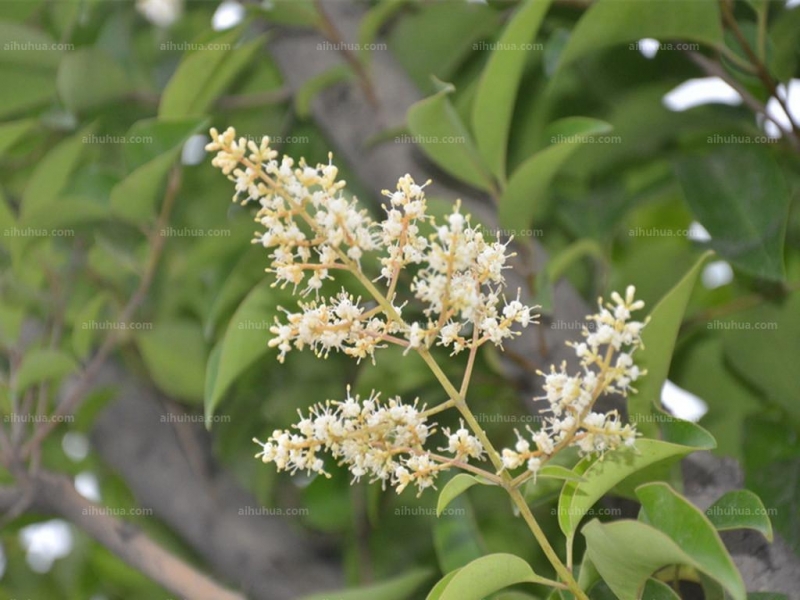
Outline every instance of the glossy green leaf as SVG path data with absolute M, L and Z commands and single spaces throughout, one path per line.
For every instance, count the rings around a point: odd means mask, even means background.
M 586 480 L 583 477 L 579 475 L 572 470 L 558 465 L 546 465 L 539 470 L 537 474 L 537 478 L 549 478 L 575 482 L 582 482 Z
M 360 47 L 360 53 L 362 60 L 368 64 L 371 58 L 371 52 L 368 48 L 376 42 L 379 33 L 382 27 L 389 21 L 403 8 L 410 3 L 410 0 L 386 0 L 375 5 L 365 13 L 359 25 L 358 40 Z
M 560 68 L 578 59 L 617 44 L 634 42 L 644 38 L 687 40 L 720 47 L 723 40 L 721 20 L 716 0 L 698 0 L 682 3 L 678 11 L 672 2 L 661 1 L 645 2 L 634 2 L 614 0 L 598 0 L 588 9 L 573 30 L 569 41 L 561 56 Z
M 689 299 L 699 274 L 710 253 L 704 253 L 686 274 L 659 302 L 650 313 L 650 321 L 642 332 L 644 348 L 636 352 L 635 361 L 640 368 L 647 370 L 647 374 L 636 382 L 637 393 L 629 394 L 627 403 L 629 418 L 647 436 L 656 437 L 658 429 L 652 419 L 655 407 L 660 406 L 661 389 L 667 378 L 674 348 Z
M 460 570 L 461 569 L 457 569 L 448 573 L 441 579 L 440 579 L 427 595 L 425 600 L 440 600 L 442 594 L 451 581 Z
M 15 377 L 15 391 L 18 395 L 32 386 L 46 381 L 59 380 L 78 369 L 78 364 L 71 356 L 62 351 L 54 349 L 32 349 L 24 355 Z
M 80 162 L 86 147 L 86 136 L 91 133 L 92 128 L 88 127 L 83 130 L 61 141 L 40 160 L 33 172 L 25 189 L 21 204 L 21 217 L 24 218 L 27 214 L 50 207 L 67 183 Z
M 743 452 L 746 487 L 767 500 L 771 513 L 770 517 L 772 525 L 786 543 L 796 553 L 800 554 L 800 469 L 800 437 L 795 426 L 785 419 L 775 419 L 760 415 L 753 415 L 748 419 L 744 428 Z
M 270 287 L 270 281 L 264 281 L 249 293 L 236 310 L 228 325 L 220 346 L 216 376 L 213 380 L 206 383 L 205 412 L 207 417 L 213 415 L 224 394 L 237 377 L 256 360 L 268 352 L 269 330 L 279 312 L 278 307 L 282 301 L 287 301 L 288 294 L 277 288 Z
M 58 93 L 65 106 L 74 113 L 104 105 L 120 98 L 131 90 L 130 80 L 120 65 L 102 51 L 92 48 L 82 48 L 65 56 L 59 67 L 57 78 L 57 87 Z
M 800 424 L 800 404 L 797 400 L 797 391 L 800 387 L 800 369 L 796 369 L 797 359 L 800 354 L 800 294 L 795 292 L 779 303 L 764 303 L 750 310 L 738 312 L 730 322 L 715 321 L 714 325 L 727 328 L 722 331 L 724 346 L 724 357 L 727 364 L 762 398 L 786 411 L 796 424 Z
M 610 131 L 610 125 L 600 120 L 582 117 L 566 118 L 555 124 L 550 135 L 553 144 L 536 153 L 520 165 L 511 176 L 500 200 L 499 209 L 499 220 L 503 227 L 512 229 L 530 225 L 544 217 L 548 209 L 546 202 L 550 185 L 561 167 L 574 152 L 590 140 L 591 136 Z
M 145 139 L 140 145 L 152 145 L 165 151 L 151 160 L 138 166 L 112 189 L 110 200 L 112 210 L 117 215 L 131 222 L 141 224 L 154 218 L 169 172 L 180 156 L 183 143 L 193 134 L 200 130 L 206 121 L 195 119 L 158 123 L 145 129 L 137 124 L 133 126 L 130 133 L 131 139 Z M 128 155 L 134 157 L 134 164 L 138 164 L 145 150 L 129 150 Z
M 471 123 L 478 149 L 492 173 L 503 182 L 506 176 L 506 160 L 508 140 L 517 94 L 525 65 L 531 52 L 541 51 L 522 49 L 533 42 L 550 4 L 550 0 L 526 0 L 507 24 L 481 75 L 472 107 Z
M 195 322 L 178 320 L 155 323 L 152 329 L 137 332 L 136 340 L 143 359 L 154 382 L 164 393 L 175 398 L 192 402 L 202 401 L 203 397 L 207 354 L 204 339 L 200 328 Z
M 0 118 L 7 118 L 30 112 L 47 104 L 55 97 L 56 88 L 54 76 L 45 71 L 31 70 L 21 66 L 5 65 L 0 62 L 0 78 L 3 82 L 3 86 L 0 86 Z
M 494 184 L 490 175 L 464 125 L 447 97 L 455 89 L 449 84 L 432 96 L 419 101 L 410 107 L 407 115 L 408 127 L 413 136 L 417 136 L 418 143 L 427 156 L 441 168 L 453 176 L 480 189 L 487 191 L 493 189 Z
M 646 439 L 638 439 L 635 448 L 622 448 L 607 454 L 601 459 L 586 457 L 574 467 L 574 472 L 583 478 L 583 482 L 566 482 L 559 498 L 558 519 L 561 530 L 569 537 L 573 536 L 583 517 L 598 500 L 621 481 L 639 471 L 659 462 L 686 455 L 698 449 L 708 449 L 714 446 L 714 439 L 696 424 L 676 421 L 672 423 L 665 423 L 665 430 L 688 428 L 694 432 L 690 434 L 682 431 L 674 435 L 681 441 Z M 681 442 L 692 442 L 687 445 Z
M 63 55 L 63 50 L 58 50 L 55 41 L 45 32 L 23 24 L 6 21 L 0 21 L 0 62 L 36 69 L 55 69 Z
M 642 596 L 648 600 L 681 600 L 681 597 L 676 593 L 674 589 L 665 583 L 651 578 L 647 580 Z
M 685 552 L 690 555 L 703 571 L 720 583 L 734 599 L 745 599 L 746 591 L 743 580 L 725 546 L 711 521 L 696 507 L 665 483 L 651 483 L 639 487 L 636 492 L 641 503 L 645 521 L 667 535 Z
M 36 122 L 34 119 L 25 119 L 16 121 L 0 124 L 0 158 L 20 140 L 35 126 Z
M 544 583 L 545 579 L 536 575 L 528 563 L 515 555 L 499 553 L 484 556 L 473 561 L 456 572 L 452 577 L 448 574 L 449 582 L 443 588 L 440 595 L 431 597 L 440 600 L 482 600 L 488 595 L 515 584 L 524 583 Z
M 352 76 L 352 71 L 348 64 L 340 64 L 332 67 L 311 78 L 305 82 L 299 87 L 294 96 L 294 103 L 297 116 L 301 118 L 308 118 L 311 114 L 312 103 L 319 94 L 329 87 L 346 80 Z
M 447 482 L 440 492 L 438 497 L 436 513 L 438 517 L 446 507 L 457 497 L 476 484 L 487 485 L 490 483 L 475 476 L 462 473 L 455 476 Z
M 587 541 L 587 553 L 597 568 L 606 584 L 612 589 L 618 600 L 640 600 L 643 587 L 652 574 L 663 567 L 676 564 L 685 564 L 702 571 L 703 566 L 685 551 L 666 534 L 656 528 L 641 522 L 632 520 L 622 520 L 604 524 L 596 519 L 588 523 L 582 531 Z M 744 599 L 743 595 L 733 597 L 737 600 Z
M 432 575 L 431 569 L 417 569 L 386 581 L 363 587 L 333 592 L 327 592 L 303 597 L 299 600 L 412 600 L 419 597 L 416 593 L 419 589 Z
M 726 146 L 701 154 L 684 156 L 675 161 L 675 172 L 691 210 L 711 235 L 710 245 L 722 256 L 743 270 L 759 277 L 776 280 L 784 279 L 785 273 L 783 252 L 790 201 L 790 189 L 781 168 L 767 149 L 753 145 Z
M 239 34 L 238 29 L 222 35 L 219 39 L 209 43 L 209 47 L 187 54 L 164 91 L 159 108 L 159 117 L 175 119 L 204 116 L 220 95 L 224 93 L 234 80 L 251 62 L 264 43 L 264 36 L 233 49 L 214 49 L 217 45 L 223 47 L 231 45 Z
M 447 573 L 460 568 L 486 554 L 486 547 L 482 534 L 478 527 L 475 512 L 469 498 L 463 495 L 452 500 L 447 508 L 443 509 L 433 524 L 433 539 L 436 555 L 441 572 Z
M 86 358 L 90 353 L 94 341 L 103 331 L 99 330 L 94 327 L 104 306 L 109 302 L 109 295 L 105 293 L 99 293 L 83 306 L 76 316 L 73 322 L 73 329 L 71 338 L 72 348 L 76 356 L 82 359 Z
M 771 522 L 767 515 L 767 511 L 761 499 L 751 491 L 742 489 L 727 492 L 704 512 L 713 525 L 720 531 L 746 528 L 758 531 L 763 534 L 768 541 L 773 542 L 773 532 Z

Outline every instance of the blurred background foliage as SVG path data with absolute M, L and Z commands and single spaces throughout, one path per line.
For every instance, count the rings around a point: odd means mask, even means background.
M 225 416 L 212 429 L 215 453 L 265 507 L 308 508 L 292 525 L 321 534 L 342 553 L 348 584 L 379 580 L 426 565 L 447 572 L 488 551 L 514 552 L 547 574 L 548 567 L 493 489 L 474 489 L 455 504 L 467 517 L 402 514 L 417 507 L 433 509 L 435 494 L 416 499 L 363 484 L 351 486 L 343 469 L 328 480 L 277 475 L 254 459 L 251 438 L 291 424 L 299 407 L 341 396 L 346 385 L 439 402 L 443 394 L 420 364 L 383 353 L 375 366 L 293 352 L 282 367 L 267 346 L 268 326 L 290 294 L 269 286 L 264 249 L 248 246 L 253 228 L 251 211 L 229 202 L 233 187 L 211 167 L 202 150 L 208 126 L 235 126 L 243 136 L 273 135 L 281 152 L 323 163 L 334 148 L 310 115 L 309 104 L 324 87 L 361 76 L 350 65 L 290 95 L 266 47 L 265 29 L 322 26 L 316 4 L 299 0 L 256 3 L 187 2 L 170 23 L 148 20 L 135 3 L 97 0 L 0 2 L 0 349 L 0 404 L 6 416 L 35 389 L 52 411 L 60 383 L 84 368 L 110 332 L 86 324 L 116 322 L 144 277 L 153 277 L 134 319 L 142 328 L 120 332 L 118 359 L 197 415 Z M 717 453 L 743 461 L 747 486 L 778 512 L 773 525 L 800 554 L 800 368 L 800 213 L 797 209 L 799 129 L 779 108 L 776 93 L 800 115 L 798 61 L 800 10 L 779 2 L 562 2 L 514 11 L 516 2 L 471 3 L 388 0 L 364 4 L 360 43 L 384 42 L 426 99 L 410 108 L 407 127 L 370 143 L 389 143 L 398 134 L 467 136 L 466 144 L 419 144 L 451 181 L 481 189 L 497 201 L 501 225 L 533 232 L 552 258 L 531 287 L 546 316 L 552 311 L 552 287 L 564 278 L 588 301 L 633 282 L 650 307 L 671 288 L 708 246 L 718 253 L 692 294 L 670 372 L 670 381 L 706 403 L 700 422 L 718 438 Z M 40 557 L 30 540 L 43 518 L 26 514 L 3 526 L 0 597 L 153 599 L 166 593 L 72 526 L 65 535 L 39 533 Z M 85 446 L 95 417 L 114 393 L 97 391 L 82 404 L 74 423 L 60 426 L 42 445 L 42 465 L 75 477 L 79 490 L 108 507 L 136 508 L 126 483 Z M 471 393 L 485 415 L 515 415 L 521 424 L 530 412 L 492 355 L 481 356 Z M 126 517 L 176 554 L 197 563 L 197 554 L 154 517 Z M 543 489 L 533 503 L 545 529 L 558 532 L 552 510 L 557 489 Z M 501 445 L 513 441 L 511 422 L 486 420 L 487 433 Z M 541 45 L 527 52 L 491 52 L 497 40 Z M 379 207 L 340 160 L 350 191 Z M 705 78 L 706 92 L 679 93 L 687 81 Z M 371 51 L 355 53 L 368 74 Z M 754 113 L 752 103 L 765 106 L 774 121 Z M 768 76 L 751 66 L 750 48 Z M 156 269 L 148 266 L 163 243 Z M 652 53 L 652 39 L 666 46 Z M 517 29 L 505 27 L 518 14 Z

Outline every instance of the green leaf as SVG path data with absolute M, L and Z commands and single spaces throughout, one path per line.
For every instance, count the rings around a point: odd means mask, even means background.
M 800 427 L 800 404 L 797 400 L 797 391 L 800 387 L 800 371 L 797 367 L 797 358 L 800 354 L 800 294 L 794 292 L 779 303 L 766 302 L 749 310 L 738 312 L 733 323 L 718 322 L 714 325 L 723 325 L 727 328 L 722 332 L 724 343 L 724 357 L 728 366 L 732 367 L 738 376 L 749 384 L 751 389 L 757 392 L 760 398 L 783 409 L 792 419 L 796 427 Z
M 29 227 L 39 229 L 57 229 L 94 222 L 101 221 L 109 217 L 108 207 L 93 200 L 82 197 L 67 197 L 58 197 L 55 203 L 59 209 L 53 210 L 53 206 L 42 206 L 26 212 L 19 224 L 22 228 Z
M 301 600 L 409 600 L 416 597 L 415 593 L 431 576 L 433 572 L 429 569 L 416 569 L 407 573 L 383 582 L 368 586 L 342 591 L 321 593 L 303 597 Z
M 796 553 L 800 553 L 800 468 L 800 436 L 787 419 L 773 419 L 760 415 L 754 415 L 748 419 L 744 428 L 743 460 L 745 473 L 745 486 L 769 501 L 772 525 L 786 542 Z
M 155 323 L 153 329 L 137 332 L 136 341 L 148 370 L 155 384 L 166 394 L 172 397 L 192 402 L 202 401 L 203 397 L 207 355 L 204 340 L 200 326 L 193 322 L 184 320 L 176 320 Z
M 262 48 L 265 38 L 262 36 L 235 49 L 222 49 L 205 48 L 186 55 L 164 91 L 159 109 L 159 118 L 175 118 L 199 117 L 206 114 L 218 97 L 224 93 L 234 80 L 251 62 L 258 51 Z M 239 30 L 232 30 L 208 45 L 220 45 L 224 48 L 231 44 L 239 35 Z
M 742 144 L 722 148 L 710 152 L 682 157 L 675 162 L 675 172 L 691 210 L 711 235 L 710 246 L 736 266 L 751 274 L 768 279 L 782 280 L 785 276 L 783 252 L 790 201 L 790 190 L 781 168 L 765 148 Z
M 476 484 L 485 485 L 491 485 L 491 483 L 478 477 L 462 473 L 455 476 L 448 481 L 439 494 L 436 511 L 437 517 L 441 515 L 442 511 L 457 497 Z
M 439 580 L 426 597 L 426 600 L 440 600 L 445 589 L 460 570 L 460 568 L 447 573 L 442 579 Z
M 494 189 L 494 183 L 464 125 L 447 97 L 455 88 L 447 83 L 439 92 L 414 104 L 409 108 L 407 116 L 408 126 L 413 136 L 417 136 L 419 145 L 427 156 L 445 171 L 453 176 L 478 188 L 487 191 Z
M 346 80 L 352 76 L 352 71 L 350 67 L 343 63 L 334 66 L 305 81 L 296 92 L 294 96 L 294 101 L 295 111 L 298 117 L 305 119 L 309 117 L 311 113 L 312 102 L 319 94 L 329 87 Z
M 288 294 L 279 289 L 270 287 L 270 281 L 264 281 L 249 293 L 239 306 L 230 321 L 220 345 L 216 378 L 206 383 L 205 408 L 206 417 L 212 416 L 227 389 L 244 370 L 268 351 L 269 329 L 278 313 L 278 306 L 281 300 L 288 300 Z
M 367 48 L 375 42 L 382 27 L 395 15 L 411 1 L 409 0 L 386 0 L 375 5 L 365 13 L 359 25 L 358 40 L 360 47 L 360 54 L 361 58 L 365 63 L 369 64 L 371 57 L 371 51 Z
M 78 369 L 78 364 L 71 356 L 62 351 L 54 349 L 37 349 L 32 350 L 25 354 L 17 372 L 15 382 L 15 393 L 20 394 L 33 385 L 52 380 L 59 380 Z
M 52 69 L 56 68 L 64 52 L 57 49 L 57 45 L 49 35 L 39 30 L 22 24 L 5 21 L 0 21 L 0 62 L 22 66 L 27 68 Z
M 57 76 L 57 89 L 60 97 L 68 109 L 74 112 L 79 112 L 106 104 L 120 98 L 131 90 L 129 79 L 120 65 L 103 52 L 95 48 L 83 48 L 66 55 L 59 68 Z
M 0 64 L 0 80 L 4 81 L 0 89 L 0 118 L 5 118 L 19 114 L 26 113 L 39 108 L 51 101 L 54 97 L 56 89 L 55 78 L 50 74 L 44 71 L 34 70 L 29 70 L 24 67 Z
M 525 65 L 531 51 L 522 49 L 534 40 L 550 4 L 550 0 L 526 0 L 510 20 L 498 41 L 498 46 L 492 53 L 479 81 L 472 109 L 471 122 L 477 146 L 492 173 L 501 181 L 505 180 L 507 148 L 513 112 L 520 83 Z
M 544 217 L 548 210 L 546 202 L 551 183 L 561 167 L 571 155 L 594 135 L 608 132 L 612 129 L 609 124 L 599 120 L 583 117 L 570 117 L 554 123 L 550 130 L 550 140 L 556 140 L 554 144 L 536 153 L 520 165 L 511 176 L 500 200 L 499 209 L 499 219 L 502 226 L 508 228 L 525 227 Z
M 486 551 L 485 544 L 477 523 L 473 507 L 468 497 L 462 495 L 451 501 L 450 507 L 442 512 L 435 521 L 433 525 L 433 537 L 434 547 L 440 570 L 446 573 L 462 567 L 484 555 Z
M 451 578 L 448 573 L 449 582 L 444 586 L 440 595 L 427 597 L 441 600 L 482 600 L 488 595 L 510 586 L 521 583 L 545 583 L 546 579 L 536 575 L 528 563 L 524 560 L 512 554 L 499 553 L 481 557 L 471 562 L 456 572 Z
M 0 158 L 32 129 L 37 122 L 33 119 L 25 119 L 17 121 L 0 124 Z
M 780 593 L 768 592 L 755 592 L 747 594 L 747 600 L 790 600 L 789 597 L 784 594 Z
M 681 598 L 670 586 L 663 582 L 651 578 L 647 580 L 642 596 L 642 598 L 649 600 L 681 600 Z
M 640 600 L 642 590 L 651 575 L 664 567 L 676 564 L 685 564 L 702 571 L 703 566 L 687 553 L 666 534 L 651 526 L 641 522 L 632 520 L 619 520 L 605 525 L 595 518 L 581 530 L 587 541 L 587 554 L 596 566 L 607 585 L 612 589 L 618 600 Z
M 109 298 L 108 294 L 103 292 L 96 295 L 85 305 L 75 317 L 71 339 L 72 344 L 72 348 L 76 356 L 82 359 L 88 356 L 91 350 L 92 344 L 98 332 L 93 326 L 102 310 L 105 305 L 109 302 Z
M 549 478 L 577 482 L 585 482 L 584 478 L 576 473 L 572 470 L 559 465 L 546 465 L 540 469 L 537 474 L 537 478 Z
M 742 578 L 712 522 L 696 507 L 665 483 L 651 483 L 639 487 L 636 492 L 641 504 L 646 521 L 667 535 L 685 552 L 690 555 L 703 571 L 716 580 L 736 599 L 745 599 L 746 591 Z
M 601 459 L 587 457 L 580 461 L 572 471 L 583 478 L 582 482 L 566 482 L 559 498 L 558 511 L 558 520 L 562 531 L 569 537 L 573 537 L 583 517 L 602 496 L 623 480 L 635 473 L 652 465 L 666 460 L 684 456 L 698 449 L 708 449 L 714 446 L 713 438 L 705 432 L 707 437 L 703 436 L 704 431 L 696 424 L 676 421 L 672 423 L 665 423 L 665 430 L 680 429 L 679 433 L 672 434 L 681 441 L 646 439 L 638 439 L 635 448 L 622 448 L 607 454 Z M 683 429 L 687 429 L 697 433 L 690 434 Z M 680 442 L 691 442 L 686 444 Z
M 633 2 L 614 0 L 597 0 L 585 13 L 574 29 L 567 45 L 562 54 L 559 69 L 587 55 L 595 55 L 599 51 L 614 45 L 636 41 L 645 38 L 686 40 L 717 46 L 723 45 L 721 20 L 716 0 L 699 0 L 683 3 L 679 11 L 671 2 Z
M 198 119 L 187 119 L 183 120 L 148 121 L 135 123 L 127 135 L 129 139 L 144 140 L 127 150 L 128 162 L 135 166 L 134 170 L 112 188 L 110 199 L 112 211 L 117 215 L 134 223 L 144 223 L 154 217 L 169 172 L 180 156 L 183 144 L 190 136 L 204 127 L 207 121 Z M 142 162 L 155 151 L 162 151 L 148 162 Z
M 660 405 L 661 390 L 667 378 L 674 348 L 687 305 L 698 275 L 703 265 L 711 253 L 707 252 L 701 256 L 688 272 L 659 302 L 650 313 L 650 321 L 641 333 L 644 346 L 635 356 L 635 361 L 640 368 L 648 371 L 636 384 L 638 392 L 628 396 L 627 402 L 629 418 L 646 436 L 655 437 L 658 429 L 652 418 L 655 413 L 654 408 Z
M 748 490 L 734 490 L 726 493 L 704 512 L 717 530 L 751 529 L 761 532 L 768 541 L 773 542 L 773 532 L 771 522 L 767 515 L 767 511 L 759 496 Z
M 34 170 L 25 189 L 21 203 L 21 217 L 23 218 L 28 214 L 43 209 L 50 208 L 58 195 L 66 185 L 81 159 L 86 146 L 85 139 L 93 130 L 90 126 L 60 142 L 41 159 Z

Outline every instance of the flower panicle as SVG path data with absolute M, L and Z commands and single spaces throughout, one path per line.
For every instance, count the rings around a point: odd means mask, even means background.
M 626 395 L 636 390 L 630 385 L 646 373 L 634 363 L 633 354 L 643 346 L 641 334 L 648 321 L 631 320 L 632 313 L 644 307 L 644 302 L 635 298 L 635 288 L 629 285 L 624 298 L 616 292 L 611 294 L 612 303 L 605 304 L 601 298 L 598 302 L 598 312 L 586 318 L 594 327 L 584 327 L 582 331 L 584 341 L 570 344 L 579 360 L 582 371 L 571 375 L 563 362 L 557 370 L 553 365 L 548 373 L 539 372 L 544 378 L 544 395 L 534 399 L 546 402 L 544 425 L 537 432 L 528 427 L 529 440 L 516 431 L 518 440 L 514 449 L 505 448 L 501 454 L 504 467 L 511 470 L 524 466 L 535 477 L 544 463 L 560 450 L 569 446 L 577 447 L 581 455 L 602 455 L 621 446 L 633 446 L 638 434 L 634 424 L 623 424 L 617 411 L 603 413 L 592 410 L 599 396 L 610 394 Z
M 216 153 L 211 163 L 235 184 L 234 201 L 259 204 L 255 219 L 263 228 L 252 241 L 268 250 L 275 285 L 288 286 L 304 295 L 314 292 L 315 301 L 299 304 L 300 312 L 286 312 L 286 321 L 277 322 L 271 331 L 281 362 L 290 350 L 310 347 L 324 356 L 335 349 L 359 359 L 374 358 L 375 350 L 393 342 L 410 350 L 423 350 L 435 345 L 446 347 L 455 354 L 489 342 L 499 346 L 538 319 L 533 307 L 524 304 L 519 298 L 506 300 L 504 270 L 508 268 L 508 244 L 486 238 L 479 225 L 471 225 L 471 216 L 462 214 L 460 201 L 443 221 L 429 215 L 425 189 L 431 182 L 418 185 L 408 173 L 399 179 L 395 190 L 382 192 L 387 198 L 382 219 L 376 220 L 360 207 L 357 198 L 345 195 L 346 182 L 339 179 L 330 154 L 328 164 L 309 165 L 285 155 L 280 159 L 266 136 L 258 142 L 238 136 L 232 127 L 221 133 L 212 128 L 207 151 Z M 349 271 L 363 278 L 362 257 L 373 254 L 381 272 L 375 281 L 386 287 L 379 289 L 370 282 L 369 292 L 379 304 L 379 310 L 363 310 L 341 295 L 320 300 L 320 291 L 337 270 Z M 422 319 L 405 320 L 401 309 L 411 297 L 422 305 Z M 346 309 L 346 317 L 336 314 Z M 411 277 L 400 277 L 411 270 Z
M 374 392 L 366 399 L 351 395 L 349 386 L 346 399 L 342 401 L 331 401 L 311 407 L 307 416 L 300 415 L 300 421 L 292 426 L 293 431 L 277 430 L 264 442 L 253 439 L 262 449 L 255 455 L 265 463 L 274 463 L 279 471 L 315 473 L 329 477 L 322 457 L 327 452 L 342 465 L 346 465 L 355 482 L 366 476 L 371 482 L 380 481 L 385 489 L 388 483 L 400 493 L 409 485 L 414 485 L 420 493 L 426 489 L 435 486 L 435 479 L 440 472 L 472 458 L 481 459 L 484 451 L 479 441 L 462 426 L 455 432 L 445 431 L 448 441 L 447 451 L 454 455 L 447 457 L 432 454 L 424 448 L 426 442 L 436 431 L 436 424 L 428 421 L 417 401 L 412 404 L 404 404 L 398 396 L 382 403 L 379 394 Z

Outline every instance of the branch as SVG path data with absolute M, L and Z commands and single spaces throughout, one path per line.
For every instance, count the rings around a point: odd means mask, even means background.
M 164 549 L 132 525 L 107 514 L 107 509 L 91 502 L 78 493 L 68 478 L 48 472 L 41 471 L 26 482 L 32 489 L 35 502 L 29 507 L 29 511 L 54 513 L 71 522 L 115 554 L 130 566 L 138 570 L 176 595 L 194 600 L 245 600 L 244 596 L 224 588 L 191 566 Z M 1 488 L 0 493 L 0 507 L 12 507 L 25 500 L 25 492 L 18 488 Z

